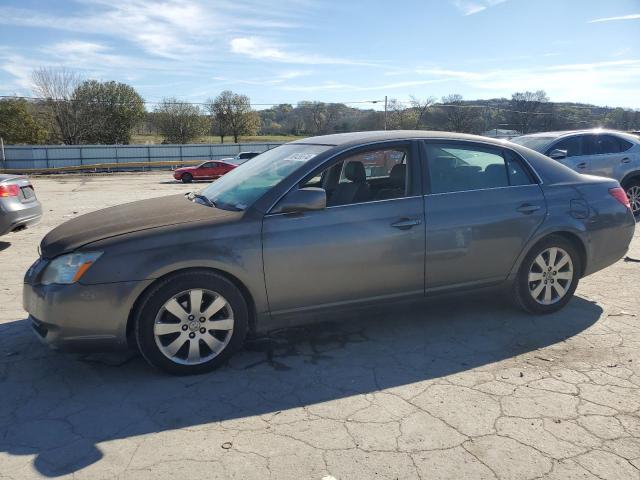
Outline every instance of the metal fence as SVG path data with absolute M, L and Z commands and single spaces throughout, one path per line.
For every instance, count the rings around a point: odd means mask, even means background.
M 58 169 L 68 167 L 78 167 L 97 168 L 103 165 L 109 165 L 111 169 L 117 169 L 119 163 L 124 168 L 131 164 L 144 167 L 144 163 L 154 166 L 162 166 L 162 162 L 166 162 L 166 166 L 194 162 L 200 160 L 213 160 L 233 156 L 240 152 L 249 151 L 255 151 L 262 152 L 280 145 L 280 143 L 268 143 L 208 144 L 164 145 L 73 145 L 4 146 L 4 158 L 0 158 L 0 168 L 8 170 L 35 170 Z

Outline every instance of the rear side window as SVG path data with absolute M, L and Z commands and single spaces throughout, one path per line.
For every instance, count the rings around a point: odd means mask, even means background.
M 534 183 L 529 173 L 523 164 L 521 159 L 513 152 L 505 150 L 504 154 L 506 161 L 509 180 L 509 184 L 512 186 L 528 185 Z
M 590 155 L 608 154 L 619 153 L 623 152 L 629 149 L 632 145 L 631 143 L 617 137 L 610 135 L 600 134 L 602 135 L 590 135 L 587 144 L 587 150 Z
M 439 143 L 425 143 L 429 176 L 431 189 L 431 193 L 445 193 L 523 185 L 534 183 L 528 171 L 516 153 L 511 151 L 488 147 L 467 145 Z
M 582 146 L 582 136 L 574 136 L 562 140 L 558 142 L 551 147 L 547 153 L 548 154 L 552 151 L 558 149 L 567 151 L 567 157 L 579 156 L 584 154 Z
M 509 182 L 506 163 L 499 150 L 487 149 L 480 147 L 452 144 L 444 144 L 425 143 L 431 188 L 431 193 L 443 193 L 501 187 L 509 186 Z
M 630 149 L 633 145 L 632 143 L 624 139 L 618 137 L 614 137 L 617 142 L 619 143 L 620 147 L 620 152 L 624 152 Z

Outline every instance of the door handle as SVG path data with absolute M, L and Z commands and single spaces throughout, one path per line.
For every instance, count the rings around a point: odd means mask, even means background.
M 626 157 L 621 160 L 622 163 L 630 163 L 631 161 L 632 160 L 628 157 Z
M 401 219 L 391 224 L 392 227 L 397 228 L 402 230 L 406 230 L 411 228 L 414 226 L 420 225 L 423 222 L 419 219 L 401 218 Z
M 587 165 L 586 162 L 582 162 L 576 165 L 576 167 L 580 169 L 585 169 Z
M 540 205 L 524 204 L 517 208 L 517 211 L 524 214 L 531 214 L 541 209 Z

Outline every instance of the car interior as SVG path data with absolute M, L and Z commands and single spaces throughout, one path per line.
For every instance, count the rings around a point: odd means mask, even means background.
M 408 182 L 407 155 L 406 150 L 394 148 L 360 153 L 332 165 L 303 184 L 304 187 L 321 187 L 327 192 L 327 206 L 335 206 L 398 198 L 406 196 Z

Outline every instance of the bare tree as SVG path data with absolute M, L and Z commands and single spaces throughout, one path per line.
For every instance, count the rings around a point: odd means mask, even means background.
M 74 93 L 82 79 L 78 74 L 64 68 L 57 69 L 53 68 L 41 68 L 34 71 L 32 75 L 34 93 L 45 100 L 47 107 L 50 111 L 59 137 L 66 144 L 80 144 L 88 126 L 82 118 L 82 108 L 74 99 Z
M 462 95 L 456 94 L 452 94 L 441 98 L 442 100 L 443 108 L 445 112 L 447 120 L 447 126 L 448 130 L 456 132 L 468 133 L 472 131 L 474 120 L 476 116 L 476 112 L 473 111 L 474 109 L 464 104 Z
M 511 112 L 510 113 L 510 123 L 518 126 L 516 127 L 524 133 L 530 132 L 540 111 L 543 104 L 550 101 L 545 91 L 540 90 L 535 92 L 525 91 L 527 92 L 517 92 L 513 94 L 510 103 Z
M 414 128 L 418 129 L 428 108 L 432 106 L 435 102 L 435 97 L 430 97 L 424 100 L 421 100 L 414 96 L 411 96 L 410 104 L 415 112 L 415 124 Z
M 396 99 L 390 99 L 387 105 L 388 118 L 387 123 L 388 128 L 392 130 L 413 128 L 417 120 L 417 116 L 414 109 L 405 108 L 403 104 Z

